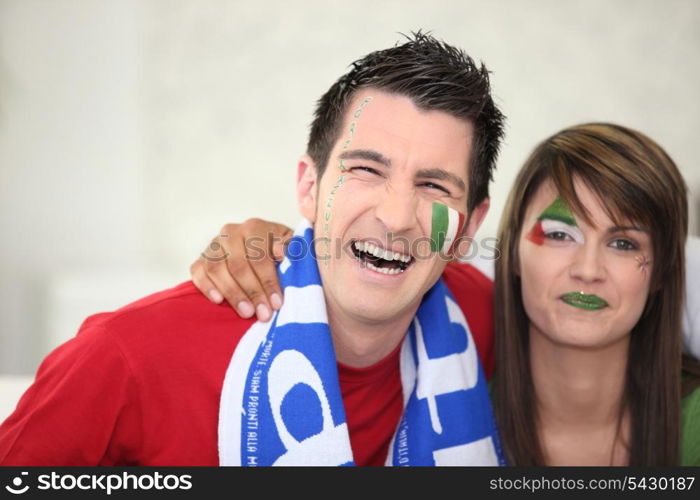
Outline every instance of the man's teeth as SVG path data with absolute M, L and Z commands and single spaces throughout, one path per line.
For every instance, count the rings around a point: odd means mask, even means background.
M 381 268 L 374 265 L 370 262 L 366 262 L 366 266 L 370 269 L 377 272 L 389 275 L 399 274 L 399 273 L 403 272 L 403 270 L 399 268 Z
M 356 241 L 354 244 L 355 248 L 359 251 L 371 254 L 375 257 L 390 261 L 395 260 L 405 263 L 409 262 L 411 258 L 409 255 L 404 255 L 397 252 L 380 248 L 368 242 L 362 242 Z

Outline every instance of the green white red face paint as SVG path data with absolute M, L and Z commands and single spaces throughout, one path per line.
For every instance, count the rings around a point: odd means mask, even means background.
M 463 231 L 466 221 L 466 215 L 460 212 L 455 209 L 441 203 L 433 202 L 432 207 L 431 236 L 431 252 L 449 255 L 453 253 L 456 244 Z
M 544 245 L 545 240 L 549 236 L 555 233 L 562 233 L 568 236 L 575 242 L 581 244 L 585 241 L 583 235 L 577 224 L 574 216 L 569 208 L 559 196 L 539 215 L 537 221 L 525 238 L 538 245 Z

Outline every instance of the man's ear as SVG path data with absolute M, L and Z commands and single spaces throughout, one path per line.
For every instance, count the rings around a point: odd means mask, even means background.
M 487 214 L 490 207 L 490 198 L 485 198 L 480 204 L 475 207 L 473 211 L 469 215 L 469 217 L 464 235 L 469 238 L 473 238 L 478 229 L 481 225 Z
M 454 257 L 461 258 L 471 254 L 471 247 L 474 236 L 487 214 L 490 207 L 490 199 L 486 198 L 478 205 L 468 215 L 467 225 L 460 238 L 459 237 L 459 242 L 455 249 Z
M 297 178 L 297 191 L 298 205 L 301 215 L 310 221 L 315 222 L 318 201 L 317 199 L 319 178 L 316 164 L 310 156 L 305 154 L 300 159 L 298 163 Z

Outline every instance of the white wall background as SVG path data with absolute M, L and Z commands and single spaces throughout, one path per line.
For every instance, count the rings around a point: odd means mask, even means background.
M 564 126 L 591 120 L 612 120 L 641 130 L 660 142 L 680 165 L 691 192 L 693 233 L 698 234 L 700 187 L 700 139 L 700 2 L 693 0 L 654 0 L 366 1 L 266 1 L 263 8 L 244 1 L 98 0 L 0 0 L 0 373 L 33 373 L 48 350 L 74 333 L 86 314 L 116 307 L 143 294 L 187 279 L 189 265 L 224 222 L 259 216 L 293 225 L 297 218 L 293 186 L 296 160 L 303 151 L 314 102 L 356 57 L 399 41 L 397 33 L 423 28 L 485 61 L 492 71 L 494 94 L 508 117 L 507 135 L 492 193 L 493 208 L 480 235 L 492 236 L 513 175 L 536 143 Z

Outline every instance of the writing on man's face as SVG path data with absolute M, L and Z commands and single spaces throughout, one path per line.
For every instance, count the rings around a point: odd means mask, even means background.
M 331 244 L 330 233 L 330 227 L 332 215 L 333 202 L 337 191 L 343 184 L 345 180 L 345 172 L 347 169 L 343 163 L 342 153 L 340 159 L 338 166 L 341 173 L 334 185 L 328 197 L 324 211 L 323 224 L 323 234 L 326 245 L 326 256 L 330 256 L 330 248 Z M 349 147 L 356 130 L 357 123 L 365 106 L 373 99 L 369 96 L 362 100 L 358 107 L 352 114 L 352 119 L 348 131 L 348 137 L 344 140 L 342 149 L 346 151 Z M 328 265 L 328 257 L 323 259 L 324 265 Z

